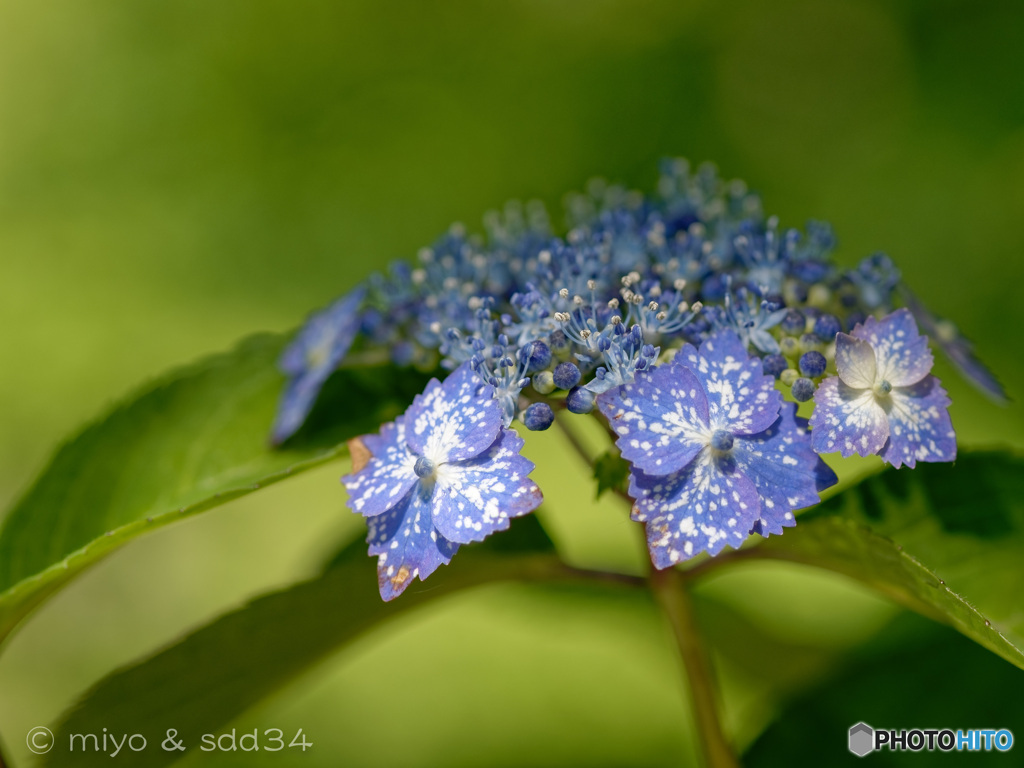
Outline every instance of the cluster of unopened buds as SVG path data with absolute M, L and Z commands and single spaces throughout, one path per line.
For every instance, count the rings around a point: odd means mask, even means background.
M 684 160 L 665 162 L 655 197 L 596 182 L 567 203 L 567 235 L 555 236 L 542 207 L 512 205 L 485 218 L 486 237 L 469 236 L 459 225 L 419 255 L 417 266 L 397 263 L 310 318 L 280 360 L 288 381 L 273 432 L 274 442 L 286 441 L 304 422 L 324 382 L 355 348 L 386 350 L 395 365 L 450 372 L 444 380 L 433 379 L 403 415 L 362 440 L 369 457 L 344 478 L 351 508 L 368 519 L 370 555 L 377 555 L 381 595 L 389 600 L 451 559 L 460 545 L 482 540 L 542 502 L 513 424 L 544 431 L 570 413 L 602 418 L 628 466 L 633 520 L 645 523 L 652 562 L 657 569 L 744 542 L 748 536 L 780 534 L 837 479 L 820 455 L 876 455 L 895 467 L 954 460 L 957 449 L 945 392 L 931 372 L 933 360 L 922 326 L 968 378 L 997 399 L 1003 391 L 951 325 L 930 315 L 905 288 L 890 258 L 878 253 L 849 270 L 832 262 L 834 239 L 828 226 L 812 221 L 805 232 L 781 228 L 776 217 L 764 217 L 759 198 L 739 182 L 722 182 L 710 165 L 692 171 Z

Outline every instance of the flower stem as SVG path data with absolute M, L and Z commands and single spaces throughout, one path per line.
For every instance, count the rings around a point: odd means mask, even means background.
M 566 424 L 564 418 L 559 418 L 556 414 L 555 422 L 574 450 L 583 460 L 589 467 L 594 468 L 595 460 L 590 455 L 589 451 L 572 428 Z
M 713 672 L 702 642 L 693 611 L 692 600 L 681 572 L 671 568 L 663 571 L 653 570 L 649 579 L 650 586 L 673 630 L 685 670 L 691 702 L 704 764 L 710 768 L 737 768 L 738 762 L 723 732 L 720 720 Z

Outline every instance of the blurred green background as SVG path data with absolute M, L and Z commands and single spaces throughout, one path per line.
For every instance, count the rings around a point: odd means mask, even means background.
M 878 249 L 889 251 L 920 298 L 961 326 L 1015 397 L 1024 391 L 1024 302 L 1024 4 L 967 0 L 734 3 L 583 0 L 464 2 L 126 3 L 86 0 L 27 3 L 0 1 L 0 497 L 5 505 L 24 489 L 58 441 L 146 378 L 260 330 L 284 330 L 391 259 L 410 257 L 456 220 L 477 228 L 483 213 L 510 198 L 540 198 L 556 211 L 562 195 L 596 174 L 650 191 L 662 155 L 715 161 L 726 177 L 744 177 L 787 226 L 815 218 L 834 222 L 846 265 Z M 421 703 L 392 717 L 406 765 L 506 763 L 658 765 L 692 758 L 676 662 L 656 615 L 512 588 L 489 588 L 367 638 L 247 717 L 249 727 L 303 726 L 317 746 L 302 759 L 311 765 L 362 764 L 379 757 L 379 715 L 390 707 L 380 688 L 401 678 Z M 338 464 L 152 536 L 116 554 L 40 610 L 0 656 L 0 733 L 19 765 L 25 764 L 24 732 L 51 720 L 96 679 L 250 596 L 314 572 L 336 543 L 360 526 L 343 508 Z M 829 658 L 874 636 L 896 610 L 846 582 L 778 565 L 708 590 L 759 627 Z M 579 468 L 577 482 L 548 481 L 552 530 L 576 562 L 640 567 L 640 534 L 610 502 L 595 506 Z M 994 407 L 939 362 L 963 445 L 1024 444 L 1022 409 Z M 724 666 L 728 706 L 735 731 L 749 742 L 785 706 L 755 671 Z M 474 722 L 485 703 L 494 708 L 467 744 L 458 722 Z M 557 437 L 531 440 L 535 456 L 555 454 Z M 492 649 L 508 661 L 495 671 Z

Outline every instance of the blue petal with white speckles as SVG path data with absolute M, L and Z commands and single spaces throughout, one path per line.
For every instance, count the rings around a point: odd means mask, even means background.
M 279 445 L 299 429 L 311 410 L 324 383 L 348 352 L 360 327 L 361 319 L 359 309 L 366 290 L 360 286 L 311 317 L 283 353 L 279 361 L 279 368 L 290 377 L 283 393 L 272 430 L 271 441 Z
M 893 389 L 888 410 L 889 440 L 879 454 L 883 459 L 897 468 L 904 464 L 913 469 L 917 461 L 934 462 L 953 461 L 956 457 L 956 440 L 948 410 L 951 401 L 935 376 L 928 376 L 915 385 Z
M 815 409 L 810 419 L 812 430 L 812 447 L 816 453 L 829 453 L 839 451 L 844 458 L 856 454 L 864 456 L 877 454 L 884 445 L 889 436 L 889 425 L 885 411 L 877 401 L 874 391 L 869 388 L 861 389 L 850 387 L 837 377 L 831 377 L 824 380 L 818 387 L 814 394 Z
M 378 556 L 377 570 L 380 593 L 385 601 L 392 600 L 404 591 L 414 578 L 425 579 L 442 564 L 448 564 L 458 548 L 458 544 L 449 541 L 436 531 L 431 518 L 431 492 L 422 484 L 418 484 L 387 513 L 368 519 L 369 554 Z
M 467 361 L 445 379 L 444 384 L 432 379 L 423 393 L 417 396 L 406 414 L 406 438 L 413 452 L 428 457 L 437 464 L 470 458 L 487 449 L 495 440 L 502 426 L 503 414 L 500 404 L 493 398 L 493 387 L 484 384 Z
M 749 356 L 744 345 L 737 335 L 730 331 L 720 331 L 702 343 L 699 350 L 690 345 L 683 346 L 676 358 L 692 370 L 701 382 L 707 394 L 711 429 L 724 429 L 735 435 L 757 434 L 770 427 L 777 417 L 782 399 L 774 387 L 774 379 L 764 374 L 761 358 Z
M 382 514 L 402 500 L 418 479 L 414 472 L 417 456 L 409 451 L 406 442 L 403 418 L 383 425 L 380 435 L 368 435 L 363 438 L 364 445 L 372 456 L 364 468 L 358 472 L 343 477 L 342 481 L 350 495 L 346 503 L 354 512 L 370 517 Z
M 518 454 L 525 443 L 514 431 L 503 430 L 501 436 L 488 450 L 470 460 L 445 464 L 438 469 L 433 510 L 434 525 L 447 539 L 462 544 L 479 541 L 494 532 L 507 529 L 510 518 L 525 515 L 537 508 L 542 500 L 540 490 L 528 476 L 534 468 L 533 463 Z
M 758 435 L 738 438 L 732 453 L 740 469 L 754 484 L 761 499 L 760 516 L 752 528 L 753 532 L 766 536 L 770 534 L 782 534 L 783 528 L 795 525 L 794 511 L 820 502 L 819 492 L 837 482 L 836 474 L 812 451 L 806 420 L 796 417 L 796 404 L 783 402 L 778 421 L 767 431 Z
M 640 373 L 633 382 L 598 396 L 598 406 L 618 436 L 616 443 L 625 459 L 642 471 L 652 475 L 663 475 L 678 471 L 692 461 L 706 443 L 709 416 L 707 395 L 694 373 L 684 366 L 671 364 Z
M 650 476 L 637 471 L 631 475 L 630 494 L 636 499 L 631 516 L 633 520 L 645 523 L 648 547 L 654 564 L 659 569 L 670 567 L 703 551 L 714 555 L 727 545 L 738 547 L 747 537 L 755 522 L 760 519 L 760 503 L 755 485 L 740 472 L 736 462 L 713 458 L 710 449 L 706 449 L 682 471 L 664 476 Z
M 877 369 L 877 378 L 886 380 L 894 387 L 909 386 L 918 382 L 930 372 L 933 364 L 933 357 L 927 345 L 927 338 L 919 335 L 913 316 L 908 309 L 902 308 L 880 320 L 870 317 L 852 330 L 851 335 L 869 343 L 874 350 Z

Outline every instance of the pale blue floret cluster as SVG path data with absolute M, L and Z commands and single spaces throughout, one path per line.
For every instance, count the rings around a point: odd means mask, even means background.
M 540 503 L 512 425 L 540 431 L 560 422 L 562 413 L 587 414 L 597 409 L 611 424 L 624 459 L 630 463 L 634 519 L 645 522 L 653 561 L 659 567 L 742 543 L 750 533 L 776 534 L 795 523 L 794 511 L 814 504 L 835 477 L 817 454 L 876 454 L 894 466 L 953 459 L 956 449 L 945 393 L 931 373 L 932 358 L 915 318 L 976 384 L 997 398 L 1003 391 L 951 325 L 934 317 L 910 296 L 890 258 L 876 253 L 850 271 L 832 261 L 835 239 L 828 225 L 810 221 L 804 233 L 763 215 L 760 200 L 741 182 L 721 180 L 710 165 L 694 170 L 683 160 L 665 162 L 655 196 L 646 196 L 598 181 L 567 199 L 567 229 L 557 236 L 542 206 L 513 204 L 485 218 L 486 238 L 470 235 L 458 224 L 410 265 L 397 263 L 309 321 L 280 361 L 288 380 L 273 433 L 274 442 L 286 441 L 301 425 L 325 380 L 350 350 L 386 352 L 395 365 L 454 371 L 442 385 L 434 381 L 404 416 L 364 442 L 374 458 L 346 480 L 352 508 L 370 520 L 370 552 L 379 556 L 382 594 L 392 596 L 450 559 L 459 544 L 480 539 Z M 809 426 L 787 399 L 815 406 Z M 498 484 L 494 476 L 511 472 L 517 480 Z

